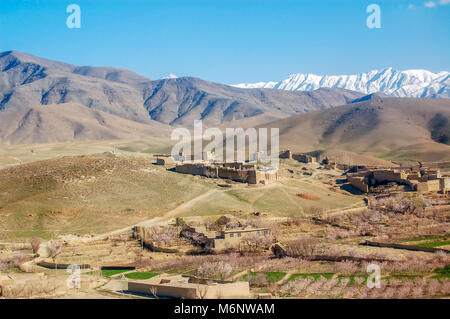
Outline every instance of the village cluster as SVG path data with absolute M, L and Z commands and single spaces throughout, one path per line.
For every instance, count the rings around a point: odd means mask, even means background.
M 259 161 L 259 154 L 250 155 L 252 162 L 216 163 L 211 154 L 204 154 L 200 161 L 188 160 L 181 154 L 176 160 L 169 155 L 155 155 L 153 167 L 163 174 L 195 175 L 196 180 L 212 183 L 223 192 L 238 190 L 266 190 L 263 196 L 270 198 L 274 188 L 284 182 L 282 192 L 297 190 L 296 185 L 313 186 L 323 190 L 323 196 L 328 197 L 335 193 L 345 197 L 354 196 L 358 201 L 344 209 L 325 209 L 318 206 L 322 199 L 316 195 L 298 191 L 292 195 L 305 206 L 299 215 L 282 216 L 264 211 L 231 211 L 226 214 L 171 216 L 167 218 L 158 218 L 103 235 L 63 235 L 57 240 L 44 241 L 34 238 L 31 243 L 13 243 L 0 245 L 5 257 L 0 258 L 0 296 L 7 298 L 35 296 L 39 297 L 84 294 L 96 296 L 106 293 L 118 298 L 270 298 L 331 297 L 335 298 L 440 297 L 449 295 L 448 269 L 449 265 L 448 234 L 450 222 L 448 214 L 450 177 L 448 171 L 450 163 L 392 163 L 393 166 L 353 165 L 328 156 L 320 157 L 313 153 L 307 154 L 283 150 L 278 154 L 282 164 L 279 169 Z M 383 272 L 379 290 L 370 289 L 368 267 L 376 263 Z M 34 253 L 19 258 L 15 252 L 30 250 Z M 417 238 L 409 239 L 414 232 Z M 293 184 L 297 179 L 302 184 Z

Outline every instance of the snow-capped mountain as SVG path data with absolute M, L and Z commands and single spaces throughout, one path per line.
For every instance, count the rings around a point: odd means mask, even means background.
M 278 82 L 268 82 L 246 83 L 232 85 L 241 88 L 268 88 L 295 91 L 310 91 L 325 87 L 330 88 L 340 88 L 357 91 L 368 94 L 376 92 L 380 92 L 397 97 L 436 98 L 450 98 L 450 72 L 444 71 L 438 73 L 434 73 L 426 70 L 414 70 L 398 71 L 391 68 L 387 68 L 382 70 L 376 70 L 364 73 L 353 75 L 324 75 L 324 76 L 312 74 L 293 74 L 286 79 Z
M 176 79 L 179 77 L 176 75 L 171 73 L 166 76 L 161 79 Z

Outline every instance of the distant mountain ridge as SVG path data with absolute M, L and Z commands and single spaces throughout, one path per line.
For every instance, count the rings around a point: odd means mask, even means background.
M 109 67 L 78 66 L 41 58 L 15 51 L 0 52 L 0 144 L 24 144 L 92 140 L 143 138 L 169 139 L 174 126 L 190 127 L 195 120 L 203 120 L 205 126 L 223 127 L 278 127 L 280 131 L 280 145 L 298 151 L 315 151 L 320 149 L 334 152 L 333 148 L 349 152 L 371 153 L 385 158 L 439 160 L 449 159 L 450 154 L 450 99 L 396 98 L 379 91 L 368 94 L 338 87 L 321 87 L 315 90 L 310 86 L 307 91 L 262 88 L 246 89 L 206 81 L 191 77 L 171 77 L 155 81 L 128 70 Z M 389 83 L 387 71 L 372 80 L 367 88 L 380 87 L 386 91 L 388 87 L 395 88 L 396 81 L 415 83 L 419 78 L 424 82 L 442 81 L 445 86 L 449 78 L 443 73 L 437 77 L 421 71 L 412 78 L 394 76 Z M 351 87 L 358 89 L 363 82 L 351 82 L 349 77 L 346 83 L 353 83 Z M 436 96 L 448 94 L 445 88 L 436 90 Z
M 387 94 L 396 97 L 427 98 L 450 98 L 450 72 L 444 71 L 438 73 L 434 73 L 426 70 L 413 70 L 399 71 L 392 68 L 384 68 L 386 69 L 372 71 L 353 75 L 329 75 L 301 74 L 301 73 L 290 75 L 287 79 L 280 81 L 249 83 L 243 83 L 234 85 L 235 87 L 244 88 L 266 88 L 293 91 L 307 91 L 316 90 L 320 88 L 340 88 L 368 94 L 379 92 Z
M 291 92 L 261 89 L 247 90 L 190 77 L 172 77 L 155 81 L 128 70 L 108 67 L 77 66 L 66 63 L 54 61 L 15 51 L 0 52 L 0 112 L 9 113 L 43 105 L 73 103 L 85 106 L 94 110 L 109 113 L 126 119 L 143 123 L 149 123 L 153 120 L 172 125 L 192 125 L 194 120 L 201 119 L 208 125 L 215 125 L 265 114 L 280 118 L 303 112 L 327 108 L 347 103 L 354 99 L 362 97 L 361 93 L 338 89 L 324 89 L 313 92 Z

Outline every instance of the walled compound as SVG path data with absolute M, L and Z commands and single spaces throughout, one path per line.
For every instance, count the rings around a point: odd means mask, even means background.
M 307 154 L 301 153 L 292 153 L 291 150 L 287 149 L 288 150 L 284 150 L 280 151 L 279 156 L 279 158 L 292 159 L 299 161 L 297 162 L 308 163 L 316 163 L 317 161 L 316 157 Z
M 392 182 L 402 185 L 406 185 L 411 191 L 416 191 L 424 193 L 429 192 L 438 192 L 447 193 L 450 189 L 450 178 L 445 176 L 441 176 L 440 170 L 427 167 L 413 166 L 411 167 L 381 168 L 379 167 L 366 167 L 354 173 L 347 173 L 347 180 L 351 185 L 360 190 L 367 193 L 371 190 L 371 187 Z
M 243 182 L 251 184 L 264 184 L 278 180 L 278 170 L 272 167 L 268 167 L 251 164 L 237 163 L 239 162 L 229 163 L 203 163 L 199 162 L 197 163 L 183 163 L 176 166 L 175 171 L 180 173 L 205 176 L 212 178 L 218 178 L 234 180 L 234 181 Z
M 163 297 L 189 299 L 205 299 L 250 297 L 250 293 L 249 282 L 245 281 L 230 281 L 203 279 L 191 276 L 179 275 L 159 275 L 149 279 L 143 280 L 128 281 L 127 291 L 154 295 L 158 297 Z

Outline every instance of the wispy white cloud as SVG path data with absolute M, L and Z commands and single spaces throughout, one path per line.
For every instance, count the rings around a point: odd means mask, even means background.
M 442 6 L 450 4 L 450 0 L 441 0 L 437 1 L 438 0 L 434 1 L 428 1 L 424 2 L 424 6 L 429 8 L 433 8 L 438 6 Z

